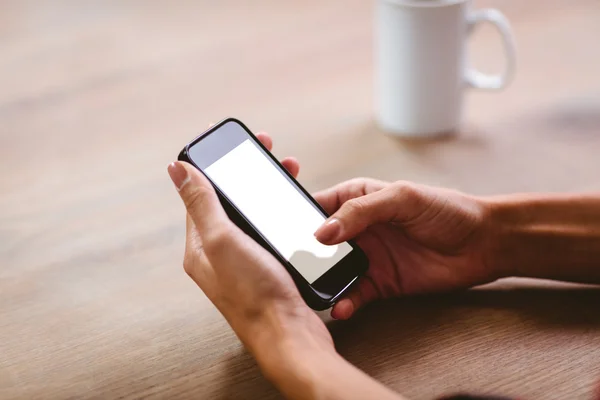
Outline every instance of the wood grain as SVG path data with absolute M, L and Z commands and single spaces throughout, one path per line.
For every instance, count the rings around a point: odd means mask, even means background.
M 518 44 L 518 75 L 511 87 L 501 93 L 469 92 L 463 131 L 454 137 L 426 142 L 403 141 L 387 136 L 374 125 L 372 115 L 372 2 L 361 0 L 282 2 L 273 0 L 235 1 L 11 1 L 0 3 L 0 399 L 65 398 L 154 398 L 267 399 L 280 397 L 263 377 L 220 315 L 182 271 L 184 214 L 165 170 L 182 145 L 211 122 L 229 115 L 242 119 L 253 129 L 272 133 L 276 155 L 295 155 L 302 163 L 301 181 L 312 191 L 358 175 L 390 180 L 407 179 L 484 194 L 524 191 L 586 191 L 599 189 L 600 145 L 600 3 L 594 0 L 475 1 L 476 7 L 497 6 L 511 19 Z M 459 296 L 396 300 L 368 308 L 350 323 L 330 323 L 340 352 L 358 367 L 411 398 L 421 399 L 461 390 L 548 399 L 588 399 L 600 374 L 600 290 L 532 281 L 509 280 Z M 483 27 L 469 44 L 475 66 L 494 71 L 502 62 L 499 41 L 494 30 Z

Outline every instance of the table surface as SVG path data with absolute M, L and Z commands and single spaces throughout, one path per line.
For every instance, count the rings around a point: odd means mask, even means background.
M 267 399 L 280 397 L 246 353 L 222 317 L 185 274 L 181 265 L 184 240 L 184 211 L 165 170 L 182 145 L 211 122 L 229 115 L 241 118 L 253 129 L 271 132 L 277 156 L 296 155 L 302 165 L 300 181 L 313 191 L 358 175 L 390 180 L 407 179 L 483 195 L 521 191 L 584 191 L 600 189 L 600 2 L 594 0 L 475 1 L 477 7 L 498 6 L 511 20 L 518 45 L 518 73 L 511 87 L 499 93 L 473 91 L 467 94 L 464 127 L 458 135 L 441 140 L 401 141 L 379 131 L 373 121 L 372 46 L 373 2 L 362 0 L 283 2 L 274 0 L 234 1 L 11 1 L 0 4 L 0 398 L 214 398 Z M 341 354 L 363 370 L 410 398 L 422 399 L 461 390 L 548 399 L 587 399 L 600 376 L 600 289 L 514 278 L 459 295 L 389 301 L 366 309 L 350 322 L 328 321 Z M 486 25 L 477 31 L 469 45 L 474 65 L 491 72 L 502 68 L 501 44 L 496 32 Z

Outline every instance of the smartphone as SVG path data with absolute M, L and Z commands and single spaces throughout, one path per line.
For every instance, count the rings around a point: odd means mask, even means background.
M 178 156 L 179 160 L 188 162 L 201 171 L 211 182 L 229 218 L 247 234 L 277 258 L 290 274 L 308 306 L 316 310 L 323 310 L 332 306 L 368 268 L 368 259 L 362 250 L 352 241 L 330 246 L 322 244 L 315 238 L 314 233 L 325 221 L 328 215 L 310 195 L 261 143 L 241 121 L 229 117 L 215 125 L 185 146 Z

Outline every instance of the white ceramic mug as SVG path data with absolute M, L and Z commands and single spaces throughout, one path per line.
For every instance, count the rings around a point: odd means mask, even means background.
M 375 25 L 376 103 L 376 119 L 381 128 L 390 133 L 402 136 L 430 136 L 455 131 L 460 127 L 464 88 L 474 88 L 496 90 L 504 88 L 512 79 L 515 69 L 515 50 L 514 41 L 508 21 L 499 11 L 492 9 L 470 10 L 470 0 L 377 0 Z M 507 61 L 503 75 L 486 75 L 468 67 L 466 42 L 475 25 L 481 22 L 490 22 L 497 28 L 503 39 Z

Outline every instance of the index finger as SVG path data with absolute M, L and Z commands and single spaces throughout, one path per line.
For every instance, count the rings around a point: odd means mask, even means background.
M 343 204 L 349 200 L 369 194 L 380 190 L 386 187 L 388 183 L 374 179 L 368 178 L 356 178 L 341 183 L 329 188 L 314 194 L 315 199 L 328 214 L 331 214 L 337 211 Z

